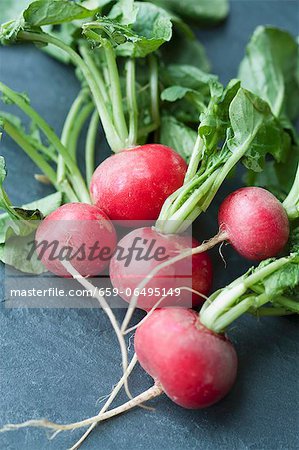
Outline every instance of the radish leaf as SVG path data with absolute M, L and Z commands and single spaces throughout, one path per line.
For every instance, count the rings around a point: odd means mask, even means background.
M 39 0 L 30 4 L 28 8 L 24 11 L 23 16 L 27 24 L 38 27 L 40 26 L 54 24 L 59 24 L 93 16 L 96 12 L 96 10 L 89 10 L 74 2 L 70 2 L 69 0 Z
M 117 54 L 121 56 L 140 57 L 144 57 L 155 51 L 164 43 L 170 40 L 172 35 L 172 24 L 170 16 L 163 10 L 149 3 L 142 3 L 136 2 L 138 9 L 136 20 L 132 25 L 123 25 L 115 20 L 105 17 L 101 17 L 94 21 L 83 25 L 83 32 L 93 43 L 102 45 L 103 39 L 109 39 L 114 46 Z
M 184 2 L 181 0 L 153 0 L 153 3 L 170 10 L 174 12 L 184 18 L 193 22 L 206 23 L 211 23 L 218 22 L 222 20 L 227 16 L 229 7 L 228 6 L 228 0 L 189 0 Z
M 189 162 L 193 147 L 194 147 L 197 136 L 196 131 L 179 121 L 175 117 L 168 115 L 164 115 L 161 120 L 160 141 L 161 143 L 174 149 L 188 162 Z
M 239 76 L 242 81 L 242 85 L 258 95 L 269 104 L 274 115 L 278 117 L 284 116 L 292 120 L 298 116 L 299 112 L 299 91 L 298 68 L 299 46 L 295 39 L 288 33 L 282 30 L 271 27 L 258 27 L 255 31 L 246 49 L 246 55 L 240 66 L 239 72 Z

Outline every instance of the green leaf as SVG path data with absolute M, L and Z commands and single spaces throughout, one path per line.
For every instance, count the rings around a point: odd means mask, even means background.
M 25 273 L 40 274 L 46 272 L 47 270 L 40 260 L 38 258 L 36 251 L 29 259 L 28 254 L 34 239 L 34 233 L 22 237 L 14 236 L 10 237 L 5 243 L 0 245 L 0 259 L 3 263 L 11 266 Z
M 75 46 L 76 40 L 81 34 L 81 29 L 73 23 L 66 23 L 62 24 L 58 27 L 54 25 L 55 26 L 49 26 L 49 34 L 59 39 L 69 46 Z M 52 57 L 65 64 L 67 64 L 71 62 L 70 56 L 66 52 L 59 48 L 50 44 L 50 45 L 45 46 L 41 49 Z
M 283 161 L 269 161 L 265 164 L 263 172 L 257 173 L 249 172 L 246 177 L 247 184 L 261 186 L 270 190 L 282 200 L 285 198 L 292 185 L 295 175 L 296 167 L 299 160 L 299 149 L 298 138 L 295 131 L 290 122 L 299 115 L 299 80 L 298 75 L 299 49 L 298 42 L 288 33 L 282 30 L 271 27 L 258 27 L 254 33 L 247 47 L 246 55 L 241 64 L 239 72 L 243 85 L 260 96 L 269 103 L 273 113 L 280 119 L 280 124 L 290 136 L 292 143 L 287 151 L 287 144 Z M 274 133 L 269 134 L 269 146 L 272 140 L 274 146 L 279 130 Z
M 180 122 L 173 116 L 166 115 L 162 117 L 161 121 L 160 136 L 160 141 L 161 143 L 174 149 L 188 162 L 189 162 L 192 151 L 197 137 L 197 133 L 192 129 L 181 122 Z
M 96 10 L 97 9 L 101 10 L 106 6 L 112 3 L 113 3 L 114 0 L 83 0 L 81 5 L 88 9 L 92 10 Z
M 291 261 L 286 265 L 281 268 L 263 280 L 263 284 L 266 294 L 270 296 L 278 296 L 284 294 L 289 295 L 299 284 L 299 258 L 298 258 Z
M 190 65 L 178 64 L 172 64 L 167 66 L 162 73 L 162 79 L 167 86 L 175 85 L 196 90 L 200 90 L 208 95 L 210 91 L 210 84 L 213 82 L 217 82 L 217 76 L 207 73 L 194 66 Z
M 285 199 L 293 184 L 295 178 L 299 156 L 299 146 L 291 146 L 286 157 L 285 162 L 267 161 L 262 171 L 260 172 L 248 171 L 245 177 L 246 184 L 250 186 L 256 186 L 263 187 L 269 190 L 281 201 Z
M 38 209 L 43 215 L 45 217 L 58 208 L 62 203 L 62 193 L 60 192 L 56 192 L 40 199 L 34 201 L 22 206 L 22 208 L 27 209 Z
M 172 86 L 165 89 L 161 94 L 161 100 L 166 101 L 171 103 L 175 103 L 173 110 L 180 110 L 183 104 L 182 102 L 178 103 L 179 100 L 185 99 L 189 102 L 193 105 L 196 112 L 196 122 L 198 121 L 199 113 L 205 110 L 206 108 L 205 102 L 206 98 L 198 91 L 188 88 L 180 86 Z
M 11 205 L 11 203 L 3 187 L 3 182 L 5 181 L 7 174 L 7 170 L 5 160 L 1 155 L 0 158 L 0 209 L 6 210 L 10 215 L 14 217 L 14 214 Z
M 166 88 L 162 93 L 161 98 L 165 101 L 174 103 L 168 108 L 169 114 L 175 116 L 179 121 L 188 122 L 194 122 L 198 125 L 199 115 L 201 112 L 205 111 L 211 97 L 211 90 L 218 82 L 216 75 L 208 74 L 194 66 L 173 64 L 164 68 L 160 74 L 161 80 Z
M 151 0 L 156 4 L 170 10 L 174 12 L 185 19 L 192 22 L 205 23 L 216 23 L 225 19 L 228 13 L 228 0 L 190 0 L 186 1 L 178 0 Z
M 230 125 L 229 108 L 240 87 L 240 82 L 234 79 L 230 81 L 225 89 L 217 81 L 210 83 L 211 98 L 207 109 L 200 117 L 199 133 L 204 141 L 206 149 L 206 153 L 213 151 L 218 144 L 226 138 L 227 129 Z
M 209 72 L 211 67 L 211 66 L 206 54 L 205 49 L 201 43 L 194 37 L 187 37 L 180 33 L 176 31 L 173 35 L 172 39 L 161 47 L 161 52 L 163 60 L 166 64 L 173 64 L 174 62 L 179 65 L 191 65 L 200 69 L 205 72 Z
M 298 116 L 299 112 L 299 92 L 298 67 L 298 55 L 299 49 L 298 44 L 294 38 L 287 32 L 273 27 L 258 27 L 255 31 L 246 49 L 246 55 L 240 66 L 239 75 L 243 86 L 258 95 L 269 104 L 274 115 L 278 117 L 285 116 L 292 120 Z
M 161 94 L 161 98 L 163 101 L 174 102 L 185 97 L 187 93 L 196 93 L 196 91 L 189 88 L 184 87 L 180 86 L 172 86 L 170 87 L 165 89 Z
M 41 216 L 40 212 L 36 210 L 32 211 L 27 211 L 17 208 L 13 207 L 10 200 L 3 187 L 3 183 L 6 177 L 7 173 L 4 157 L 0 156 L 0 208 L 6 211 L 11 224 L 10 228 L 13 229 L 13 232 L 18 235 L 25 234 L 29 232 L 28 230 L 32 229 L 30 222 L 33 220 L 40 220 Z M 0 239 L 5 240 L 6 230 L 2 232 L 0 228 L 0 235 L 3 234 Z
M 41 220 L 43 216 L 46 216 L 59 207 L 62 203 L 62 195 L 59 191 L 55 193 L 43 198 L 22 206 L 21 208 L 14 208 L 18 215 L 24 219 L 25 223 L 20 222 L 19 220 L 13 219 L 9 213 L 5 213 L 0 215 L 0 242 L 1 244 L 5 242 L 7 238 L 14 234 L 18 235 L 18 236 L 30 233 L 32 231 L 32 227 L 27 226 L 26 221 L 33 220 Z
M 109 13 L 109 18 L 113 19 L 117 19 L 121 24 L 126 25 L 133 24 L 136 20 L 138 12 L 138 8 L 135 3 L 134 0 L 119 0 Z
M 144 57 L 155 51 L 164 43 L 170 40 L 172 35 L 172 24 L 170 16 L 163 10 L 149 3 L 142 3 L 136 2 L 138 9 L 136 20 L 133 25 L 123 25 L 117 21 L 109 18 L 101 17 L 97 20 L 83 25 L 83 33 L 95 44 L 103 44 L 103 39 L 108 39 L 113 44 L 118 55 L 122 56 L 139 57 Z
M 70 22 L 74 20 L 82 19 L 93 16 L 96 11 L 92 11 L 81 6 L 77 3 L 67 0 L 39 0 L 30 4 L 28 8 L 24 11 L 23 16 L 27 24 L 37 27 L 53 24 L 61 24 L 66 22 Z
M 4 157 L 0 156 L 0 208 L 7 212 L 4 214 L 0 215 L 0 243 L 4 243 L 7 239 L 13 235 L 20 236 L 25 236 L 32 232 L 37 227 L 39 222 L 43 217 L 43 212 L 48 213 L 60 206 L 62 199 L 62 193 L 57 193 L 27 205 L 24 208 L 14 207 L 8 197 L 3 187 L 3 183 L 6 177 L 7 173 Z
M 231 124 L 231 128 L 230 133 L 234 136 L 228 138 L 227 143 L 228 148 L 233 152 L 240 152 L 241 147 L 246 148 L 246 154 L 243 161 L 247 168 L 256 171 L 261 171 L 264 166 L 264 162 L 266 154 L 270 154 L 278 161 L 283 161 L 290 144 L 290 139 L 288 134 L 284 132 L 278 120 L 274 117 L 268 104 L 261 99 L 245 89 L 240 88 L 237 94 L 231 103 L 229 113 Z
M 4 181 L 7 175 L 7 172 L 6 165 L 4 157 L 0 156 L 0 183 L 2 184 Z

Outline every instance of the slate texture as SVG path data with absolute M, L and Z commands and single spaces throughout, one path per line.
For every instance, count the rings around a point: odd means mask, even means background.
M 133 449 L 166 450 L 194 449 L 201 450 L 266 450 L 295 449 L 299 447 L 298 321 L 295 317 L 256 320 L 252 318 L 241 319 L 231 328 L 230 335 L 237 348 L 240 363 L 237 383 L 228 397 L 215 406 L 203 411 L 187 411 L 171 403 L 165 396 L 152 402 L 155 412 L 138 409 L 99 426 L 82 448 L 86 449 L 125 450 Z M 116 340 L 106 316 L 99 310 L 6 310 L 3 304 L 0 313 L 0 424 L 22 421 L 30 417 L 45 417 L 62 422 L 75 421 L 96 414 L 100 407 L 96 399 L 109 393 L 121 374 L 120 359 Z M 78 90 L 78 84 L 71 68 L 65 67 L 32 47 L 0 48 L 0 79 L 15 89 L 29 93 L 33 105 L 59 133 L 68 109 Z M 224 83 L 235 75 L 247 41 L 254 28 L 261 23 L 280 26 L 296 34 L 299 29 L 299 1 L 231 1 L 231 15 L 225 24 L 212 30 L 202 30 L 197 34 L 206 47 L 215 71 Z M 35 166 L 15 146 L 8 138 L 4 137 L 0 150 L 7 160 L 9 174 L 6 186 L 9 194 L 15 203 L 20 204 L 45 195 L 51 190 L 34 181 Z M 28 429 L 0 435 L 0 450 L 49 450 L 66 449 L 80 437 L 81 431 L 61 434 L 50 442 L 43 430 Z M 213 252 L 216 273 L 215 288 L 222 286 L 243 272 L 249 266 L 229 248 L 224 248 L 224 254 L 229 266 L 225 269 L 217 251 Z M 216 228 L 216 216 L 217 206 L 228 192 L 241 185 L 241 179 L 226 182 L 210 212 L 201 218 L 196 225 L 197 234 L 201 239 L 209 237 Z M 138 367 L 131 377 L 132 392 L 137 394 L 150 386 L 151 379 Z M 102 137 L 98 143 L 102 159 L 109 153 Z M 117 314 L 120 320 L 123 312 L 118 310 Z

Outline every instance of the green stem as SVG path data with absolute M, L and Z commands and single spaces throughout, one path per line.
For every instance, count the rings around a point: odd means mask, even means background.
M 58 137 L 49 125 L 45 121 L 22 97 L 9 88 L 0 81 L 0 91 L 2 92 L 26 114 L 33 120 L 43 132 L 47 138 L 50 143 L 55 147 L 59 154 L 61 154 L 67 167 L 72 174 L 75 182 L 74 188 L 76 188 L 76 193 L 78 196 L 79 200 L 90 202 L 90 196 L 82 176 L 77 165 L 76 165 L 66 149 L 61 142 Z
M 97 111 L 94 112 L 91 118 L 88 130 L 87 135 L 85 150 L 86 177 L 89 186 L 94 171 L 95 165 L 95 146 L 97 133 L 99 122 Z
M 202 175 L 197 175 L 192 178 L 188 183 L 184 184 L 182 191 L 178 194 L 177 198 L 169 210 L 169 217 L 179 212 L 180 209 L 184 210 L 185 206 L 185 202 L 190 201 L 191 207 L 187 208 L 185 216 L 188 216 L 193 210 L 193 206 L 198 203 L 201 199 L 206 194 L 217 175 L 217 172 L 214 167 L 206 169 Z
M 90 102 L 84 106 L 77 116 L 76 121 L 73 125 L 71 132 L 69 137 L 68 148 L 70 154 L 76 162 L 76 160 L 77 146 L 79 137 L 83 127 L 87 120 L 90 115 L 94 109 L 94 103 Z
M 113 151 L 120 151 L 123 147 L 123 143 L 118 134 L 114 126 L 111 122 L 111 117 L 106 107 L 102 94 L 94 77 L 88 66 L 85 62 L 72 48 L 65 44 L 60 40 L 53 36 L 51 36 L 45 33 L 35 33 L 26 31 L 22 31 L 18 35 L 21 39 L 35 43 L 40 42 L 54 45 L 67 53 L 74 65 L 76 65 L 81 70 L 90 89 L 101 119 L 108 143 Z
M 141 138 L 147 137 L 150 133 L 154 132 L 157 128 L 156 124 L 155 123 L 151 123 L 148 125 L 146 125 L 142 127 L 138 127 L 138 136 L 137 141 L 140 143 Z
M 216 320 L 214 325 L 213 330 L 218 333 L 224 330 L 234 321 L 246 312 L 251 308 L 258 310 L 262 306 L 270 301 L 269 296 L 264 293 L 257 297 L 253 295 L 246 298 L 239 303 L 233 307 L 227 312 L 220 316 L 219 320 Z
M 283 308 L 271 307 L 267 307 L 263 308 L 263 307 L 257 310 L 253 308 L 248 310 L 248 313 L 257 317 L 278 316 L 291 315 L 294 313 L 291 311 L 289 311 Z
M 180 232 L 185 231 L 191 224 L 190 220 L 192 217 L 192 222 L 199 215 L 202 210 L 201 207 L 197 206 L 200 201 L 210 190 L 214 180 L 217 177 L 218 171 L 213 172 L 208 179 L 203 182 L 199 188 L 195 189 L 193 193 L 187 199 L 177 211 L 171 214 L 163 220 L 159 217 L 156 228 L 162 233 L 168 234 L 172 234 L 177 233 L 179 229 Z M 180 194 L 180 198 L 185 194 L 183 189 Z M 175 203 L 178 201 L 176 199 Z
M 273 304 L 278 304 L 281 306 L 285 307 L 285 309 L 289 309 L 294 312 L 299 313 L 299 305 L 298 301 L 294 300 L 282 295 L 280 295 L 271 300 Z M 263 293 L 264 290 L 262 286 L 261 286 L 255 285 L 257 286 L 252 286 L 251 289 L 255 292 L 259 293 L 259 294 Z
M 240 279 L 235 281 L 221 292 L 213 302 L 206 308 L 201 316 L 201 322 L 208 328 L 216 332 L 219 332 L 219 318 L 227 313 L 246 292 L 248 288 L 260 281 L 290 261 L 289 257 L 283 257 L 271 263 L 250 275 L 246 278 L 240 277 Z M 261 294 L 261 298 L 263 299 L 265 294 Z M 240 315 L 242 314 L 240 305 Z M 236 317 L 235 315 L 233 321 Z
M 217 320 L 216 320 L 213 326 L 213 330 L 217 333 L 219 333 L 226 329 L 226 327 L 243 314 L 250 309 L 254 303 L 256 297 L 255 296 L 251 296 L 242 301 L 235 306 L 233 307 L 227 312 L 220 316 L 221 317 Z
M 30 143 L 22 133 L 10 123 L 6 120 L 4 124 L 4 129 L 9 136 L 20 146 L 31 159 L 41 170 L 45 174 L 49 180 L 57 190 L 65 193 L 69 201 L 73 202 L 77 202 L 78 198 L 71 187 L 67 181 L 60 183 L 57 182 L 56 175 L 55 171 Z
M 130 57 L 126 63 L 126 88 L 127 100 L 129 115 L 129 134 L 128 143 L 129 147 L 136 146 L 137 142 L 138 130 L 138 108 L 136 96 L 136 71 L 135 60 Z
M 115 53 L 111 44 L 107 39 L 103 39 L 102 43 L 106 58 L 110 81 L 110 85 L 112 105 L 114 120 L 114 124 L 119 135 L 122 141 L 123 147 L 126 147 L 128 138 L 128 131 L 125 118 L 122 97 L 119 74 L 117 65 L 116 60 Z
M 68 145 L 72 128 L 75 122 L 77 116 L 82 106 L 86 99 L 86 90 L 81 90 L 72 105 L 69 111 L 64 124 L 61 136 L 61 142 L 68 150 L 70 153 Z M 57 182 L 59 183 L 66 177 L 64 161 L 62 155 L 59 155 L 57 167 Z
M 83 59 L 88 66 L 94 78 L 97 82 L 97 84 L 100 90 L 105 103 L 108 105 L 110 101 L 107 91 L 107 87 L 101 72 L 100 71 L 91 55 L 91 54 L 86 45 L 79 45 L 79 50 L 83 58 Z
M 150 79 L 151 104 L 151 112 L 153 121 L 157 129 L 160 125 L 160 113 L 159 102 L 160 104 L 159 97 L 159 81 L 158 66 L 157 59 L 152 53 L 149 57 Z
M 290 311 L 297 313 L 299 313 L 299 304 L 297 301 L 289 299 L 290 298 L 284 297 L 279 297 L 275 299 L 274 303 L 279 305 Z
M 200 138 L 199 134 L 196 140 L 195 145 L 193 149 L 185 178 L 184 183 L 185 184 L 189 183 L 193 178 L 195 176 L 198 169 L 199 163 L 203 155 L 204 143 L 201 137 Z
M 69 152 L 75 162 L 76 162 L 77 145 L 80 133 L 87 119 L 90 115 L 94 107 L 93 103 L 89 102 L 79 111 L 71 128 L 68 136 L 68 140 L 66 144 Z M 73 178 L 73 176 L 70 172 L 67 177 L 71 180 L 72 184 L 75 184 L 76 181 Z M 96 110 L 97 119 L 98 118 L 98 114 Z M 90 203 L 90 198 L 89 201 Z
M 19 145 L 32 160 L 47 177 L 53 185 L 57 188 L 56 179 L 56 175 L 55 171 L 45 160 L 38 152 L 18 130 L 17 128 L 7 121 L 4 121 L 4 125 L 3 128 L 8 135 Z
M 251 138 L 246 141 L 240 146 L 238 150 L 233 153 L 232 154 L 225 163 L 221 170 L 219 171 L 216 179 L 214 182 L 209 194 L 202 205 L 202 211 L 206 211 L 209 206 L 217 193 L 220 187 L 228 175 L 231 171 L 241 159 L 244 155 L 251 144 L 252 140 L 253 140 L 255 136 L 254 134 Z
M 285 209 L 290 220 L 294 220 L 299 217 L 299 163 L 298 166 L 294 182 L 292 187 L 286 199 L 284 200 L 283 205 Z

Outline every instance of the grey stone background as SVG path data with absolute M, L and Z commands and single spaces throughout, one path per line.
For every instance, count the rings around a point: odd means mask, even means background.
M 82 448 L 112 450 L 145 449 L 252 450 L 294 449 L 299 447 L 298 432 L 299 421 L 298 404 L 298 320 L 294 317 L 257 320 L 253 318 L 240 319 L 231 329 L 229 334 L 236 346 L 239 357 L 239 375 L 236 385 L 228 397 L 218 404 L 203 411 L 187 411 L 175 405 L 164 396 L 152 402 L 156 412 L 137 409 L 99 426 Z M 59 422 L 75 421 L 96 414 L 100 407 L 96 399 L 109 393 L 121 374 L 120 359 L 116 338 L 104 313 L 100 310 L 33 310 L 7 310 L 3 302 L 0 314 L 0 424 L 23 421 L 28 418 L 46 417 Z M 78 90 L 78 83 L 71 68 L 61 66 L 34 47 L 0 48 L 0 79 L 15 89 L 29 93 L 33 105 L 59 133 L 68 109 Z M 299 30 L 299 1 L 270 1 L 232 1 L 230 17 L 225 24 L 214 29 L 199 31 L 198 36 L 205 46 L 213 65 L 213 70 L 224 83 L 235 75 L 249 37 L 258 24 L 270 24 L 282 27 L 297 35 Z M 6 185 L 9 194 L 17 205 L 46 195 L 50 190 L 34 181 L 35 166 L 9 139 L 4 137 L 0 150 L 7 160 L 9 175 Z M 43 430 L 27 429 L 0 435 L 0 449 L 50 450 L 67 448 L 81 435 L 80 431 L 61 434 L 51 441 Z M 225 269 L 216 250 L 213 254 L 215 269 L 215 288 L 225 284 L 243 272 L 249 265 L 228 248 L 224 248 L 224 254 L 229 266 Z M 200 239 L 209 237 L 216 229 L 217 206 L 227 193 L 241 185 L 241 180 L 235 179 L 226 182 L 211 210 L 196 223 L 196 233 Z M 132 375 L 130 383 L 133 393 L 139 393 L 151 385 L 151 379 L 138 367 Z M 108 154 L 103 138 L 98 143 L 102 159 Z M 120 320 L 124 311 L 117 311 L 117 315 Z

